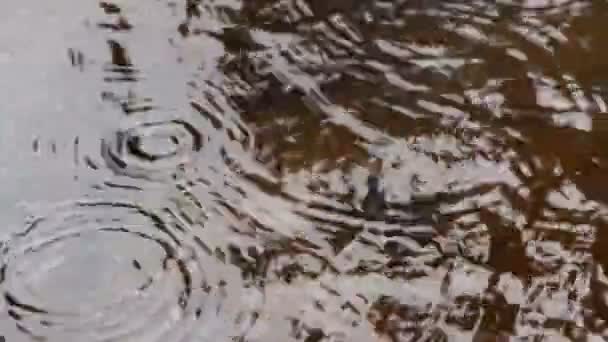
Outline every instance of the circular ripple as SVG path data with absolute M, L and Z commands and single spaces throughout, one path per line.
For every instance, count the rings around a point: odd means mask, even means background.
M 200 241 L 189 237 L 189 230 L 175 222 L 130 203 L 102 202 L 77 202 L 55 210 L 52 214 L 35 220 L 23 231 L 15 235 L 6 245 L 1 255 L 0 282 L 3 308 L 14 321 L 19 331 L 37 340 L 58 341 L 195 341 L 217 329 L 218 322 L 226 320 L 222 315 L 222 308 L 230 290 L 225 280 L 226 273 L 217 269 L 220 265 L 207 252 Z
M 203 144 L 203 137 L 199 130 L 190 123 L 182 120 L 171 120 L 140 123 L 132 127 L 119 131 L 110 139 L 102 141 L 102 155 L 108 167 L 117 174 L 136 178 L 155 179 L 162 178 L 172 175 L 174 171 L 191 162 L 194 153 L 201 149 Z

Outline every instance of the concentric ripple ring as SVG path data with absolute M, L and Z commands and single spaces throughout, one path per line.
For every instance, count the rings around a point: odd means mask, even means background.
M 48 215 L 32 220 L 26 228 L 12 237 L 5 245 L 0 256 L 0 307 L 13 319 L 18 330 L 35 340 L 56 341 L 195 341 L 204 335 L 206 314 L 218 316 L 226 290 L 217 273 L 210 276 L 208 269 L 217 269 L 217 262 L 189 236 L 189 230 L 166 215 L 152 212 L 129 202 L 82 201 L 72 202 L 55 209 Z
M 173 171 L 190 162 L 193 158 L 193 154 L 201 149 L 203 145 L 203 137 L 200 130 L 187 121 L 176 119 L 166 121 L 143 122 L 118 131 L 109 139 L 103 141 L 101 153 L 108 167 L 117 174 L 134 178 L 141 178 L 154 180 L 165 177 Z

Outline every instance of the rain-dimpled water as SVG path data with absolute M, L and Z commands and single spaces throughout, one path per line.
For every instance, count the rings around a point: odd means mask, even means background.
M 608 7 L 604 0 L 54 0 L 3 0 L 0 23 L 0 342 L 375 342 L 606 341 L 608 335 Z

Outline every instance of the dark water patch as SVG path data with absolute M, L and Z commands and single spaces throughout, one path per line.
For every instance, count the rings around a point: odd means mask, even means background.
M 116 105 L 120 108 L 125 115 L 129 115 L 138 113 L 147 112 L 158 108 L 153 104 L 153 99 L 147 97 L 142 97 L 137 95 L 132 91 L 128 91 L 127 96 L 120 96 L 112 92 L 108 91 L 101 92 L 101 98 L 103 101 L 107 101 Z
M 80 51 L 75 51 L 74 49 L 70 48 L 68 50 L 68 55 L 70 59 L 72 66 L 77 67 L 82 71 L 84 70 L 84 66 L 85 62 L 84 54 Z
M 134 66 L 128 53 L 126 48 L 122 44 L 115 40 L 112 39 L 107 41 L 110 52 L 110 64 L 105 69 L 106 72 L 111 75 L 104 78 L 105 82 L 135 82 L 140 79 L 136 76 L 139 72 Z
M 121 11 L 120 7 L 117 5 L 113 3 L 107 2 L 100 2 L 99 4 L 100 8 L 102 8 L 106 14 L 119 14 Z
M 132 29 L 133 27 L 127 20 L 125 17 L 120 16 L 112 23 L 98 23 L 97 26 L 102 29 L 107 29 L 115 32 L 120 31 L 128 31 Z

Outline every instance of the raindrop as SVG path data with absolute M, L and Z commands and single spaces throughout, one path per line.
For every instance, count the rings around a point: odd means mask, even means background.
M 107 166 L 117 174 L 130 177 L 157 180 L 167 178 L 185 164 L 189 163 L 193 159 L 193 155 L 203 147 L 203 137 L 200 131 L 188 122 L 181 120 L 172 120 L 141 123 L 132 127 L 116 132 L 112 138 L 102 141 L 102 154 Z

